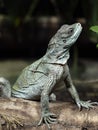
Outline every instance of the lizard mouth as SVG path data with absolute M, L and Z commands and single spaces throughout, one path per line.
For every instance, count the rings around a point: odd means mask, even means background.
M 78 38 L 82 30 L 82 27 L 80 26 L 74 30 L 74 35 L 73 35 L 69 38 L 66 40 L 66 43 L 64 47 L 62 48 L 68 50 L 76 41 Z
M 78 38 L 82 30 L 82 27 L 80 23 L 77 23 L 76 28 L 74 31 L 75 33 L 74 34 L 74 38 Z
M 74 28 L 74 33 L 70 39 L 69 40 L 71 44 L 72 42 L 71 46 L 74 42 L 75 44 L 75 42 L 78 38 L 82 30 L 82 27 L 80 23 L 77 23 L 75 29 Z

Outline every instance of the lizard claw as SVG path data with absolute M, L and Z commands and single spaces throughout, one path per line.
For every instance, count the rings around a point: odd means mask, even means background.
M 56 120 L 57 116 L 55 114 L 51 113 L 48 113 L 44 114 L 46 113 L 42 114 L 42 116 L 38 124 L 39 127 L 44 121 L 47 126 L 49 130 L 51 129 L 50 124 L 55 124 L 57 122 L 57 118 Z
M 98 105 L 98 102 L 91 102 L 91 100 L 86 101 L 82 101 L 80 100 L 76 102 L 76 103 L 79 108 L 80 111 L 82 107 L 89 109 L 91 108 L 95 108 L 95 105 Z

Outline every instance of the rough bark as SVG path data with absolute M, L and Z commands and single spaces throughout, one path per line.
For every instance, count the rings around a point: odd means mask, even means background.
M 47 126 L 44 124 L 41 126 L 37 127 L 37 124 L 40 118 L 40 103 L 38 102 L 31 101 L 20 99 L 15 98 L 5 99 L 1 98 L 0 101 L 0 130 L 47 130 Z M 65 102 L 57 102 L 53 103 L 50 103 L 50 110 L 56 114 L 58 115 L 58 123 L 53 125 L 51 125 L 52 130 L 98 130 L 98 107 L 97 107 L 94 109 L 88 110 L 84 109 L 81 111 L 79 111 L 76 105 L 71 103 Z

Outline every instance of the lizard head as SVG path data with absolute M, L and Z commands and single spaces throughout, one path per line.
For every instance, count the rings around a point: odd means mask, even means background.
M 79 36 L 82 30 L 81 24 L 79 23 L 74 23 L 76 24 L 69 25 L 65 25 L 61 26 L 61 28 L 57 31 L 56 35 L 59 39 L 59 41 L 60 39 L 63 45 L 65 42 L 65 47 L 69 47 L 70 46 L 74 43 L 75 43 Z
M 61 26 L 61 27 L 57 32 L 52 38 L 49 43 L 49 47 L 50 46 L 53 44 L 59 45 L 60 47 L 63 46 L 66 48 L 67 47 L 69 47 L 75 43 L 79 36 L 82 30 L 82 27 L 80 23 L 74 23 L 76 24 L 68 25 L 66 24 Z
M 69 50 L 71 46 L 75 43 L 79 36 L 82 30 L 82 27 L 80 23 L 74 23 L 76 24 L 68 25 L 66 24 L 61 26 L 61 27 L 57 32 L 51 39 L 48 46 L 47 52 L 48 56 L 50 56 L 52 59 L 53 57 L 56 58 L 58 60 L 64 58 L 68 57 L 67 58 L 68 60 L 69 56 Z

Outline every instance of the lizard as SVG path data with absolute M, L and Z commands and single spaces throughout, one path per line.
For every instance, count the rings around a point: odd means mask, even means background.
M 61 27 L 51 39 L 50 39 L 47 50 L 45 55 L 30 65 L 23 69 L 22 73 L 20 75 L 13 86 L 12 87 L 11 92 L 11 96 L 14 97 L 26 99 L 31 100 L 40 100 L 41 104 L 41 118 L 38 124 L 38 126 L 42 124 L 44 122 L 50 130 L 50 124 L 53 124 L 57 122 L 57 117 L 54 113 L 50 112 L 49 107 L 49 99 L 55 100 L 56 99 L 56 95 L 53 93 L 56 91 L 58 91 L 63 88 L 66 87 L 68 91 L 76 103 L 80 110 L 83 107 L 88 109 L 93 107 L 98 104 L 97 102 L 85 101 L 80 100 L 80 98 L 76 89 L 72 81 L 67 62 L 69 58 L 70 55 L 69 54 L 70 47 L 75 43 L 81 33 L 82 29 L 82 27 L 80 23 L 75 23 L 71 25 L 64 24 Z M 5 96 L 7 94 L 6 92 Z
M 0 77 L 0 97 L 5 98 L 10 98 L 11 96 L 11 85 L 9 81 L 3 77 Z

